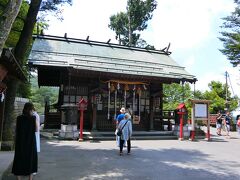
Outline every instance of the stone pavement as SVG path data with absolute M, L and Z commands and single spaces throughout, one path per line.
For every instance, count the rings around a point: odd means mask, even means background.
M 192 142 L 187 140 L 182 141 L 174 140 L 136 140 L 132 141 L 132 155 L 126 155 L 126 149 L 123 156 L 118 155 L 118 149 L 114 141 L 86 141 L 82 142 L 74 141 L 63 141 L 42 139 L 41 144 L 41 152 L 39 155 L 39 173 L 33 178 L 37 180 L 69 180 L 110 179 L 126 179 L 133 180 L 137 179 L 156 180 L 206 180 L 240 180 L 240 140 L 235 131 L 230 139 L 224 136 L 212 136 L 212 141 L 209 142 L 203 139 Z M 3 179 L 16 179 L 9 172 Z
M 9 151 L 0 151 L 0 180 L 1 180 L 4 172 L 10 165 L 13 159 L 14 153 L 15 152 Z

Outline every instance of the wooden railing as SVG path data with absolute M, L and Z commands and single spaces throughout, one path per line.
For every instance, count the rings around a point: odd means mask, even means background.
M 56 109 L 55 105 L 48 105 L 46 101 L 45 106 L 45 115 L 44 128 L 47 129 L 60 129 L 61 123 L 61 112 Z

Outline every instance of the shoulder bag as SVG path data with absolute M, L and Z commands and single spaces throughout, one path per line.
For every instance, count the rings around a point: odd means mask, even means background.
M 121 136 L 122 134 L 122 129 L 124 128 L 128 121 L 126 121 L 124 125 L 121 129 L 118 128 L 117 132 L 117 136 Z

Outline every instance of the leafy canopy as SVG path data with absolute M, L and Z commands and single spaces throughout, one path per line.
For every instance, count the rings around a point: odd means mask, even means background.
M 33 103 L 39 113 L 42 114 L 44 113 L 45 102 L 47 101 L 50 103 L 48 104 L 53 104 L 57 102 L 58 96 L 58 88 L 54 87 L 38 87 L 37 78 L 36 76 L 32 76 L 31 81 L 31 95 L 30 99 Z
M 224 55 L 226 55 L 231 64 L 235 67 L 240 63 L 240 2 L 239 0 L 235 0 L 236 6 L 235 11 L 231 13 L 231 15 L 224 18 L 223 17 L 224 22 L 222 26 L 221 27 L 226 30 L 221 32 L 222 37 L 219 37 L 219 38 L 223 43 L 224 48 L 220 50 Z
M 146 42 L 142 41 L 140 38 L 140 34 L 139 32 L 144 30 L 147 28 L 148 24 L 147 24 L 150 19 L 152 19 L 153 13 L 157 6 L 157 4 L 156 0 L 128 0 L 127 5 L 126 12 L 121 12 L 111 16 L 110 21 L 109 28 L 116 32 L 116 39 L 118 39 L 120 44 L 132 46 L 140 46 L 142 45 L 147 46 Z
M 191 90 L 190 85 L 189 83 L 184 84 L 184 86 L 183 86 L 179 84 L 172 83 L 174 84 L 164 84 L 163 87 L 163 91 L 164 95 L 163 100 L 163 109 L 166 110 L 175 110 L 179 103 L 180 103 L 184 101 L 189 112 L 190 112 L 191 105 L 188 100 L 191 99 L 202 99 L 209 100 L 211 101 L 209 109 L 211 114 L 212 113 L 216 113 L 220 110 L 223 111 L 227 105 L 230 111 L 231 111 L 237 108 L 238 106 L 238 102 L 239 98 L 236 96 L 231 97 L 231 92 L 229 91 L 229 87 L 228 87 L 220 82 L 216 81 L 211 81 L 208 85 L 208 86 L 210 90 L 208 91 L 202 92 L 198 90 L 194 92 Z M 226 88 L 227 88 L 228 98 L 226 102 L 226 99 Z

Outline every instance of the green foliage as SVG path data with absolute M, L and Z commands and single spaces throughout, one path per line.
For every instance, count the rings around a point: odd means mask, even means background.
M 163 99 L 163 109 L 166 110 L 172 110 L 176 109 L 179 104 L 180 103 L 185 102 L 186 106 L 190 112 L 190 103 L 189 105 L 188 99 L 192 99 L 193 98 L 193 94 L 190 87 L 189 83 L 185 83 L 183 86 L 179 84 L 174 83 L 172 84 L 164 84 L 163 87 L 164 98 Z
M 31 84 L 29 83 L 23 83 L 21 81 L 17 89 L 17 95 L 18 97 L 29 98 L 31 97 Z
M 12 28 L 9 35 L 7 40 L 5 44 L 6 47 L 15 47 L 19 39 L 21 32 L 23 28 L 25 19 L 29 8 L 29 5 L 26 0 L 22 3 L 19 13 L 15 20 L 12 26 Z M 4 8 L 3 7 L 5 6 L 1 6 L 1 4 L 2 0 L 0 0 L 0 7 Z
M 61 9 L 64 4 L 72 5 L 72 0 L 55 0 L 51 1 L 47 0 L 40 0 L 42 1 L 41 4 L 40 11 L 41 15 L 38 17 L 38 21 L 41 22 L 46 22 L 45 17 L 50 13 L 51 13 L 60 20 L 63 20 L 62 13 L 63 10 Z
M 3 9 L 5 9 L 8 3 L 8 0 L 0 0 L 0 15 L 3 15 L 1 14 L 3 11 Z
M 116 32 L 116 39 L 118 39 L 120 43 L 121 44 L 125 45 L 140 46 L 142 45 L 142 39 L 141 41 L 139 32 L 145 30 L 147 27 L 147 23 L 151 18 L 152 20 L 153 12 L 157 6 L 157 2 L 154 0 L 128 0 L 127 7 L 127 12 L 121 12 L 111 16 L 110 21 L 109 28 Z M 149 46 L 151 45 L 146 45 L 147 46 L 151 47 Z
M 209 84 L 210 91 L 205 91 L 203 95 L 203 98 L 207 100 L 211 100 L 210 107 L 210 113 L 216 113 L 220 110 L 224 110 L 227 104 L 228 106 L 229 104 L 229 110 L 231 111 L 237 108 L 238 106 L 238 102 L 239 98 L 237 96 L 231 97 L 231 94 L 228 87 L 226 87 L 226 85 L 218 81 L 211 81 Z M 228 96 L 227 103 L 226 100 L 226 88 L 227 88 L 227 92 Z
M 39 89 L 37 82 L 37 77 L 35 77 L 33 76 L 30 81 L 31 83 L 31 95 L 30 99 L 33 103 L 35 107 L 40 114 L 42 114 L 44 113 L 45 101 L 49 101 L 50 104 L 53 104 L 57 102 L 58 98 L 58 88 L 50 87 L 40 87 Z
M 239 0 L 235 0 L 236 6 L 235 11 L 231 13 L 231 15 L 224 18 L 223 17 L 224 22 L 222 26 L 222 27 L 226 30 L 221 32 L 222 37 L 218 38 L 223 42 L 224 49 L 219 50 L 225 55 L 226 55 L 231 64 L 235 67 L 240 63 L 240 20 L 239 22 L 240 16 L 240 2 Z
M 131 29 L 134 30 L 142 31 L 146 29 L 147 27 L 147 21 L 151 19 L 152 19 L 153 13 L 157 6 L 157 2 L 154 0 L 144 0 L 146 1 L 138 0 L 128 0 L 127 7 L 127 13 L 130 17 L 131 21 Z
M 202 92 L 198 90 L 194 90 L 196 91 L 192 93 L 194 93 L 194 99 L 204 99 L 204 96 Z
M 128 22 L 128 17 L 126 13 L 121 12 L 114 15 L 113 14 L 110 18 L 110 21 L 109 28 L 113 30 L 114 32 L 115 30 L 116 35 L 116 39 L 122 40 L 121 39 L 121 35 L 126 37 L 128 34 L 128 27 L 126 25 Z
M 190 113 L 191 105 L 188 101 L 188 99 L 196 99 L 209 100 L 211 101 L 209 109 L 211 113 L 216 114 L 219 110 L 223 111 L 225 109 L 226 105 L 226 89 L 227 87 L 228 98 L 227 105 L 229 106 L 229 110 L 231 111 L 237 108 L 239 99 L 237 96 L 231 97 L 231 94 L 228 87 L 220 82 L 216 81 L 211 81 L 209 84 L 210 91 L 206 91 L 202 93 L 201 91 L 195 91 L 195 93 L 191 91 L 190 85 L 187 82 L 182 88 L 182 85 L 173 83 L 174 84 L 164 84 L 163 87 L 164 98 L 163 99 L 163 109 L 166 110 L 175 110 L 179 103 L 183 102 L 183 98 L 184 96 L 184 101 Z

